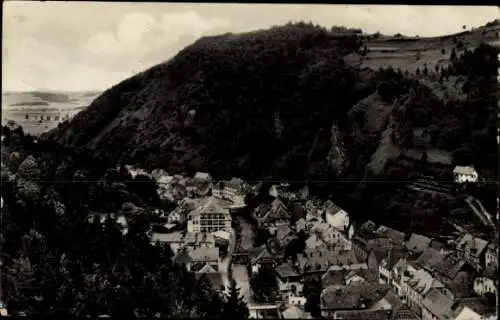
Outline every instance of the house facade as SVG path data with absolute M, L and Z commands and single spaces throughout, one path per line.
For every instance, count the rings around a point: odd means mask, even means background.
M 477 182 L 479 178 L 479 176 L 477 172 L 473 166 L 456 166 L 453 171 L 453 173 L 454 179 L 456 183 L 467 183 L 465 182 L 473 183 Z
M 487 268 L 492 267 L 494 268 L 498 268 L 498 244 L 493 242 L 492 241 L 487 247 L 485 254 L 485 267 Z
M 479 296 L 484 296 L 488 293 L 494 294 L 496 295 L 497 294 L 497 290 L 496 281 L 493 276 L 488 276 L 484 275 L 484 276 L 477 277 L 474 279 L 473 288 L 474 293 L 475 293 Z
M 282 298 L 288 300 L 290 296 L 302 296 L 303 284 L 302 279 L 302 275 L 296 271 L 293 266 L 288 263 L 279 266 L 275 269 L 278 285 Z
M 224 204 L 218 199 L 210 197 L 202 204 L 188 214 L 187 229 L 188 233 L 210 233 L 222 230 L 230 230 L 232 219 L 228 208 L 228 204 Z

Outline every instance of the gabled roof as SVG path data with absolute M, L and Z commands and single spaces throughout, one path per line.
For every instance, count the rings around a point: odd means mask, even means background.
M 424 252 L 422 252 L 415 262 L 418 266 L 425 268 L 432 268 L 444 258 L 447 255 L 435 249 L 431 248 L 427 248 Z
M 346 280 L 351 277 L 356 276 L 356 275 L 362 278 L 367 282 L 371 282 L 373 283 L 378 282 L 379 278 L 378 271 L 376 270 L 365 268 L 362 268 L 358 269 L 350 270 L 348 273 L 345 277 Z
M 204 199 L 203 199 L 202 203 L 188 214 L 189 217 L 193 217 L 202 215 L 207 214 L 223 214 L 230 217 L 229 207 L 231 204 L 230 202 L 215 198 L 216 197 L 209 197 Z
M 256 250 L 251 258 L 251 261 L 253 264 L 262 262 L 263 261 L 275 260 L 277 258 L 271 253 L 270 253 L 266 245 L 264 245 L 259 248 L 259 249 Z
M 322 288 L 324 289 L 330 286 L 335 285 L 344 285 L 345 283 L 345 279 L 350 271 L 346 270 L 329 270 L 323 274 L 321 278 L 322 280 Z
M 391 249 L 392 248 L 383 248 L 377 247 L 373 249 L 372 249 L 370 253 L 371 254 L 373 254 L 377 262 L 377 263 L 381 263 L 383 259 L 385 259 L 388 255 L 388 254 Z
M 396 247 L 394 247 L 390 248 L 386 256 L 383 260 L 387 263 L 386 268 L 387 270 L 391 270 L 394 266 L 399 260 L 401 258 L 405 257 L 406 253 L 406 251 L 402 249 L 404 248 L 394 246 Z
M 198 271 L 196 272 L 199 273 L 213 273 L 218 272 L 214 267 L 208 264 L 206 264 Z
M 261 219 L 262 223 L 263 222 L 275 220 L 288 220 L 291 218 L 290 214 L 288 210 L 278 198 L 276 198 L 271 205 L 271 207 L 268 211 Z

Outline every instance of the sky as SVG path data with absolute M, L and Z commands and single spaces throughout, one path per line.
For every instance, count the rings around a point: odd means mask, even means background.
M 386 34 L 401 33 L 407 35 L 434 36 L 460 32 L 463 26 L 477 27 L 500 17 L 498 7 L 422 6 L 320 5 L 273 4 L 214 4 L 134 3 L 7 1 L 3 3 L 2 83 L 4 91 L 47 90 L 68 91 L 103 90 L 145 69 L 171 58 L 180 50 L 202 36 L 231 32 L 241 32 L 267 28 L 293 21 L 309 21 L 327 27 L 338 25 L 360 28 L 369 33 L 380 31 Z

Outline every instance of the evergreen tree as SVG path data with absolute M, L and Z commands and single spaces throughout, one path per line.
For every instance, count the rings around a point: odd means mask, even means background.
M 455 61 L 457 58 L 457 56 L 455 48 L 454 49 L 453 47 L 450 55 L 450 59 L 451 61 Z
M 245 302 L 241 296 L 240 298 L 240 288 L 236 287 L 236 283 L 233 279 L 230 285 L 229 292 L 225 294 L 225 301 L 223 307 L 223 317 L 227 319 L 249 319 L 249 310 Z

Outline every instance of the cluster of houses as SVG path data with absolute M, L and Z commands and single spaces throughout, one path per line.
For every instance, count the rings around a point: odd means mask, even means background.
M 254 215 L 260 227 L 268 229 L 272 238 L 264 245 L 255 249 L 250 256 L 251 272 L 256 274 L 265 264 L 274 270 L 279 288 L 279 295 L 288 307 L 281 315 L 290 318 L 305 318 L 310 316 L 304 309 L 307 298 L 303 293 L 304 284 L 312 278 L 321 281 L 322 287 L 320 307 L 323 316 L 336 319 L 401 319 L 450 320 L 483 319 L 495 316 L 495 305 L 498 267 L 497 258 L 497 239 L 485 240 L 464 232 L 455 239 L 444 242 L 415 233 L 407 234 L 385 226 L 377 226 L 371 220 L 355 229 L 346 212 L 330 201 L 320 203 L 303 199 L 304 190 L 297 192 L 292 196 L 276 187 L 270 191 L 275 198 L 270 204 L 261 204 L 255 210 Z M 286 247 L 301 234 L 306 235 L 305 248 L 294 260 L 286 256 Z
M 492 299 L 497 295 L 497 240 L 481 239 L 466 233 L 453 240 L 444 242 L 414 233 L 407 234 L 385 226 L 376 226 L 371 220 L 357 227 L 350 221 L 348 213 L 330 201 L 322 202 L 309 199 L 308 187 L 294 190 L 288 184 L 276 184 L 268 192 L 275 199 L 268 203 L 262 203 L 255 208 L 253 215 L 259 227 L 269 230 L 270 237 L 266 243 L 249 251 L 249 270 L 254 275 L 265 265 L 274 270 L 279 289 L 278 295 L 280 303 L 286 307 L 281 314 L 284 318 L 308 318 L 312 316 L 304 310 L 307 299 L 303 291 L 305 283 L 313 279 L 321 283 L 320 303 L 319 307 L 323 316 L 335 319 L 395 319 L 453 320 L 484 319 L 497 313 Z M 198 173 L 190 179 L 175 177 L 157 179 L 169 186 L 170 193 L 181 185 L 182 197 L 175 198 L 178 207 L 167 215 L 167 225 L 184 225 L 185 229 L 164 233 L 154 233 L 152 241 L 169 245 L 174 253 L 174 260 L 183 264 L 198 276 L 206 275 L 216 290 L 222 289 L 221 263 L 221 249 L 229 244 L 233 213 L 245 206 L 245 195 L 260 188 L 261 184 L 252 187 L 239 178 L 213 183 L 209 174 Z M 303 250 L 293 258 L 287 255 L 287 246 L 295 245 L 300 237 L 304 240 Z

